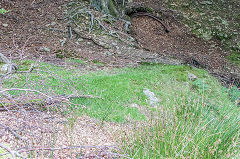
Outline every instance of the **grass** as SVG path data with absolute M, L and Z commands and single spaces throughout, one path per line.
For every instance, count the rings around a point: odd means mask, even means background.
M 106 71 L 89 72 L 84 74 L 80 73 L 77 69 L 67 69 L 45 63 L 40 63 L 40 68 L 38 73 L 31 73 L 28 77 L 23 74 L 4 82 L 4 87 L 12 87 L 36 89 L 49 94 L 71 94 L 75 92 L 82 94 L 89 94 L 102 97 L 103 99 L 94 98 L 94 99 L 81 98 L 73 99 L 73 103 L 84 105 L 87 108 L 77 107 L 72 107 L 65 114 L 73 112 L 78 116 L 84 114 L 102 121 L 111 121 L 124 123 L 130 121 L 143 121 L 148 124 L 139 128 L 135 128 L 134 132 L 123 139 L 121 144 L 126 153 L 133 158 L 223 158 L 236 157 L 239 152 L 239 132 L 240 128 L 239 121 L 239 108 L 234 103 L 234 99 L 239 99 L 240 95 L 239 91 L 234 88 L 230 90 L 223 88 L 219 82 L 205 71 L 200 69 L 194 69 L 188 66 L 154 65 L 143 65 L 139 67 L 133 68 L 114 69 Z M 148 99 L 143 92 L 143 88 L 147 88 L 151 91 L 161 100 L 160 105 L 164 111 L 163 113 L 157 108 L 150 108 Z M 131 106 L 134 104 L 146 109 L 152 116 L 157 113 L 158 118 L 154 117 L 149 120 L 141 109 Z M 33 61 L 24 61 L 20 67 L 20 70 L 28 70 Z M 198 78 L 194 81 L 188 80 L 188 73 L 195 74 Z M 10 93 L 18 95 L 15 91 Z M 26 85 L 26 79 L 28 79 L 28 85 Z M 74 60 L 69 61 L 74 63 Z
M 185 97 L 194 99 L 196 98 L 200 99 L 203 98 L 216 105 L 226 105 L 230 106 L 234 104 L 229 97 L 228 92 L 223 90 L 222 86 L 204 70 L 197 69 L 193 69 L 188 66 L 153 65 L 146 65 L 136 68 L 127 68 L 108 71 L 92 72 L 85 74 L 79 73 L 76 69 L 69 70 L 56 66 L 51 65 L 44 63 L 40 63 L 40 70 L 48 70 L 48 73 L 41 72 L 37 74 L 33 73 L 28 77 L 28 85 L 25 84 L 26 79 L 26 75 L 19 75 L 17 79 L 12 79 L 5 82 L 5 87 L 13 86 L 19 88 L 29 88 L 56 95 L 69 94 L 76 92 L 80 94 L 90 94 L 94 96 L 100 96 L 105 100 L 97 99 L 99 98 L 91 99 L 81 98 L 73 99 L 72 102 L 86 106 L 86 110 L 80 107 L 76 110 L 74 106 L 74 109 L 79 115 L 86 114 L 90 116 L 101 120 L 108 121 L 125 122 L 131 120 L 145 120 L 146 118 L 144 114 L 137 108 L 131 105 L 136 104 L 142 107 L 149 108 L 147 97 L 143 94 L 143 89 L 147 88 L 156 94 L 157 97 L 161 99 L 161 105 L 175 105 L 177 100 L 179 102 Z M 28 70 L 32 62 L 33 61 L 24 61 L 19 70 Z M 191 81 L 187 78 L 188 73 L 193 73 L 199 78 L 195 81 Z M 203 95 L 202 90 L 206 90 Z
M 133 133 L 135 134 L 125 137 L 122 144 L 126 154 L 129 154 L 131 158 L 203 158 L 235 158 L 239 152 L 239 109 L 235 107 L 229 107 L 227 106 L 218 111 L 207 103 L 202 103 L 201 101 L 193 100 L 189 100 L 185 98 L 180 106 L 177 102 L 173 110 L 167 109 L 165 113 L 165 120 L 161 119 L 151 121 L 150 126 L 142 127 Z M 163 121 L 166 123 L 163 125 Z

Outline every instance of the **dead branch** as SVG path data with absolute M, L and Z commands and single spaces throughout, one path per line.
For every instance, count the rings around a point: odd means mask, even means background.
M 55 151 L 59 150 L 63 150 L 78 149 L 84 149 L 82 148 L 86 149 L 97 148 L 101 149 L 108 148 L 117 148 L 117 146 L 115 145 L 111 145 L 109 146 L 72 146 L 58 147 L 54 148 L 48 147 L 40 147 L 30 148 L 22 149 L 18 151 L 19 153 L 32 151 L 43 150 Z
M 25 57 L 24 56 L 25 49 L 28 42 L 32 37 L 28 37 L 28 39 L 26 40 L 21 48 L 17 45 L 15 39 L 15 35 L 13 35 L 13 44 L 18 53 L 20 57 L 21 62 Z
M 97 96 L 87 95 L 73 95 L 63 96 L 65 95 L 59 96 L 50 96 L 37 90 L 27 89 L 15 88 L 11 88 L 9 89 L 5 89 L 0 91 L 0 95 L 1 94 L 5 92 L 12 91 L 25 91 L 34 92 L 46 97 L 50 99 L 55 99 L 53 98 L 58 99 L 64 101 L 64 100 L 72 98 L 95 98 L 104 99 L 102 98 Z
M 81 104 L 77 104 L 70 102 L 70 99 L 75 98 L 97 98 L 103 100 L 105 100 L 104 99 L 98 96 L 88 95 L 68 95 L 52 96 L 48 95 L 37 90 L 27 89 L 13 88 L 9 88 L 11 89 L 5 89 L 0 91 L 0 94 L 3 94 L 3 96 L 5 92 L 12 91 L 23 91 L 34 92 L 39 94 L 47 98 L 47 100 L 43 100 L 39 103 L 36 103 L 38 106 L 39 104 L 44 105 L 50 105 L 60 103 L 64 103 L 72 105 L 78 106 Z M 22 105 L 27 105 L 32 104 L 30 105 L 36 104 L 32 102 L 30 103 L 24 104 Z M 4 106 L 5 109 L 1 109 L 3 110 L 1 111 L 10 110 Z M 22 109 L 22 107 L 17 107 L 20 109 Z M 28 102 L 27 100 L 26 102 Z
M 98 96 L 88 95 L 69 95 L 64 97 L 67 99 L 76 98 L 96 98 L 104 100 L 104 98 Z
M 130 158 L 125 155 L 117 153 L 108 152 L 107 149 L 112 148 L 117 148 L 118 150 L 118 146 L 114 145 L 111 145 L 107 146 L 72 146 L 58 147 L 54 148 L 50 147 L 41 147 L 25 148 L 20 149 L 16 152 L 21 153 L 25 152 L 25 153 L 33 151 L 54 151 L 65 150 L 82 149 L 99 149 L 102 151 L 99 154 L 87 156 L 83 156 L 87 158 L 91 156 L 91 157 L 95 156 L 94 157 L 110 155 L 113 156 L 117 156 L 126 158 L 130 159 L 132 158 Z
M 50 96 L 37 90 L 27 89 L 13 88 L 9 88 L 11 89 L 5 89 L 0 91 L 0 95 L 1 94 L 5 92 L 12 91 L 28 91 L 37 93 L 50 99 L 52 99 L 54 98 Z
M 6 64 L 2 66 L 1 71 L 8 73 L 7 74 L 15 72 L 18 68 L 16 64 L 11 62 L 11 60 L 10 60 L 5 56 L 1 53 L 0 54 L 0 62 L 2 62 Z

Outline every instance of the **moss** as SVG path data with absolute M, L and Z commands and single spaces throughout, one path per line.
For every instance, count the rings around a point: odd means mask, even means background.
M 230 55 L 227 57 L 229 61 L 230 61 L 238 65 L 239 67 L 240 65 L 240 52 L 234 51 L 232 51 L 231 55 Z

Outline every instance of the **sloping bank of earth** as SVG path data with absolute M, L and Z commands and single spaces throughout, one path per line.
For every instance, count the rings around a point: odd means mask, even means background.
M 143 48 L 159 54 L 172 57 L 183 60 L 186 64 L 190 64 L 196 67 L 204 68 L 220 80 L 226 85 L 231 84 L 236 84 L 239 88 L 239 82 L 240 72 L 238 66 L 228 61 L 226 57 L 232 53 L 224 48 L 223 47 L 219 40 L 204 40 L 192 34 L 192 30 L 180 21 L 181 13 L 163 7 L 166 6 L 163 1 L 158 1 L 154 0 L 148 1 L 141 1 L 135 0 L 132 6 L 136 7 L 136 4 L 140 4 L 141 7 L 150 8 L 154 9 L 154 14 L 159 16 L 163 18 L 163 22 L 166 26 L 170 32 L 166 33 L 164 27 L 158 22 L 152 18 L 145 16 L 139 16 L 132 19 L 132 34 Z

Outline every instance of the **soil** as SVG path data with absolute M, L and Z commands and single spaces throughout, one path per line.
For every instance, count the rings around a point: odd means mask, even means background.
M 131 33 L 141 46 L 143 48 L 152 52 L 157 52 L 158 54 L 172 57 L 180 59 L 193 66 L 203 68 L 216 77 L 227 87 L 235 85 L 240 89 L 240 71 L 239 67 L 233 64 L 225 58 L 232 53 L 225 49 L 219 41 L 215 39 L 206 41 L 192 34 L 190 29 L 185 25 L 181 23 L 181 16 L 179 16 L 178 12 L 167 9 L 164 4 L 160 1 L 156 0 L 134 0 L 130 6 L 138 6 L 149 8 L 153 8 L 154 12 L 153 14 L 162 19 L 162 22 L 167 28 L 170 32 L 166 32 L 165 27 L 158 22 L 154 19 L 147 16 L 139 16 L 132 18 Z
M 87 60 L 89 65 L 79 65 L 76 69 L 81 69 L 86 71 L 90 70 L 116 67 L 131 66 L 139 64 L 139 62 L 151 62 L 156 60 L 165 62 L 170 59 L 167 63 L 178 64 L 184 63 L 204 68 L 221 79 L 230 82 L 239 78 L 239 69 L 235 66 L 227 61 L 225 57 L 229 53 L 220 47 L 220 44 L 216 41 L 205 41 L 191 34 L 190 29 L 180 23 L 176 17 L 176 13 L 165 8 L 159 0 L 133 1 L 144 6 L 151 7 L 156 11 L 156 15 L 163 17 L 163 22 L 171 32 L 166 33 L 163 27 L 157 21 L 152 18 L 144 16 L 139 16 L 132 18 L 131 34 L 137 41 L 136 47 L 131 47 L 125 43 L 115 39 L 105 39 L 103 45 L 107 44 L 112 45 L 107 48 L 97 45 L 90 39 L 85 39 L 80 43 L 76 43 L 75 34 L 73 39 L 69 39 L 67 20 L 64 17 L 63 12 L 69 2 L 68 0 L 23 0 L 19 1 L 5 0 L 0 1 L 0 7 L 10 11 L 6 14 L 0 14 L 0 52 L 12 59 L 40 59 L 46 62 L 62 65 L 66 64 L 64 58 L 58 58 L 59 51 L 71 54 L 71 56 Z M 79 139 L 80 143 L 84 145 L 94 144 L 101 145 L 109 142 L 111 146 L 114 142 L 111 135 L 106 134 L 106 131 L 102 133 L 94 132 L 86 120 L 86 127 L 82 127 L 82 131 L 86 133 L 91 129 L 96 135 L 85 137 L 92 141 Z M 13 114 L 0 114 L 6 123 Z M 61 45 L 62 40 L 66 40 L 66 45 Z M 103 65 L 96 64 L 96 61 L 103 64 Z M 19 127 L 17 124 L 11 127 Z M 19 114 L 18 120 L 22 118 Z M 39 123 L 32 123 L 36 126 Z M 46 123 L 50 121 L 40 121 Z M 3 140 L 1 135 L 0 142 Z M 4 141 L 10 140 L 5 138 Z

